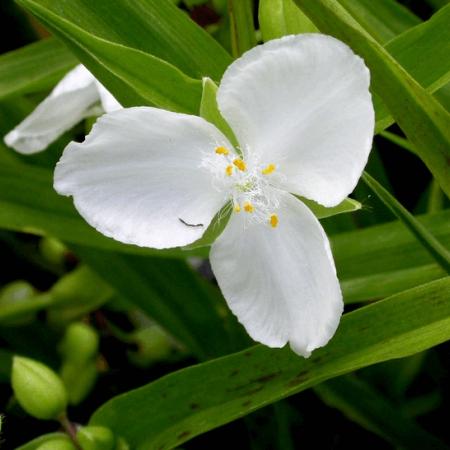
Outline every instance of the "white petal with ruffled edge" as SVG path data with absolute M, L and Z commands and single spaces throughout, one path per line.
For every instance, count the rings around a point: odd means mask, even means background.
M 268 223 L 249 223 L 245 226 L 246 213 L 233 214 L 223 233 L 212 246 L 210 254 L 212 268 L 228 305 L 253 339 L 271 347 L 283 347 L 288 341 L 295 352 L 306 357 L 315 349 L 325 345 L 336 331 L 343 309 L 343 301 L 328 240 L 319 222 L 305 205 L 288 193 L 280 193 L 280 206 L 278 211 L 279 223 L 276 228 L 271 228 Z
M 247 52 L 226 70 L 217 93 L 218 104 L 222 114 L 232 128 L 242 148 L 245 158 L 249 160 L 255 159 L 264 164 L 274 163 L 277 167 L 278 178 L 280 187 L 318 202 L 325 206 L 333 206 L 339 203 L 354 189 L 366 163 L 371 146 L 374 126 L 374 113 L 369 90 L 369 72 L 362 59 L 343 43 L 329 36 L 317 34 L 305 34 L 296 36 L 289 36 L 266 43 Z
M 205 154 L 213 154 L 216 146 L 230 147 L 229 142 L 215 127 L 199 117 L 176 113 L 148 107 L 136 107 L 120 110 L 103 116 L 97 121 L 89 135 L 83 143 L 71 143 L 65 150 L 55 170 L 55 188 L 60 194 L 73 196 L 76 207 L 85 220 L 102 233 L 122 242 L 160 249 L 186 245 L 200 238 L 215 215 L 226 201 L 226 193 L 213 189 L 212 173 L 201 165 Z
M 32 154 L 43 150 L 51 143 L 86 117 L 91 106 L 100 99 L 94 78 L 87 69 L 79 65 L 65 76 L 57 85 L 48 97 L 38 105 L 36 109 L 15 128 L 4 137 L 5 143 L 19 152 L 25 154 Z

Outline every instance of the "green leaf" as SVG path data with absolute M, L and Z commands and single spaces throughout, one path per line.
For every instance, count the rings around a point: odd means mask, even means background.
M 448 5 L 430 18 L 429 20 L 407 31 L 397 38 L 389 42 L 386 46 L 386 50 L 393 55 L 398 62 L 423 86 L 429 88 L 433 93 L 438 88 L 442 87 L 450 81 L 450 63 L 447 57 L 450 51 L 450 31 L 448 25 L 450 18 L 450 5 Z
M 122 88 L 116 97 L 126 105 L 152 105 L 171 110 L 189 113 L 197 113 L 201 94 L 201 81 L 190 78 L 184 74 L 177 68 L 163 60 L 137 49 L 132 48 L 100 38 L 65 20 L 59 16 L 39 6 L 33 6 L 33 11 L 59 35 L 74 47 L 89 55 L 94 73 L 98 67 L 109 72 L 109 77 L 113 76 L 120 80 L 121 86 L 126 86 L 131 90 L 132 95 L 128 92 L 124 94 Z M 178 94 L 183 91 L 183 95 Z
M 407 8 L 394 0 L 378 0 L 375 2 L 372 0 L 342 0 L 341 3 L 352 15 L 366 31 L 370 33 L 379 43 L 384 44 L 410 28 L 421 23 L 421 20 L 416 16 Z
M 377 274 L 385 274 L 387 280 L 390 272 L 421 267 L 435 262 L 430 254 L 400 222 L 392 222 L 363 229 L 339 234 L 331 237 L 331 244 L 339 278 L 341 280 L 371 276 Z M 445 210 L 441 212 L 416 217 L 416 219 L 446 247 L 450 246 L 450 229 L 448 225 L 450 218 L 450 210 Z
M 450 304 L 447 300 L 450 278 L 430 283 L 344 315 L 336 335 L 326 347 L 315 351 L 310 359 L 300 358 L 288 349 L 279 350 L 260 346 L 173 373 L 143 387 L 112 399 L 95 412 L 89 424 L 109 427 L 128 441 L 132 447 L 141 450 L 148 448 L 170 449 L 197 435 L 238 418 L 261 407 L 320 383 L 326 380 L 382 361 L 406 356 L 436 345 L 450 338 Z M 147 414 L 149 404 L 158 414 Z
M 443 190 L 450 196 L 450 173 L 448 161 L 450 160 L 450 115 L 437 100 L 425 91 L 414 79 L 375 39 L 370 36 L 338 1 L 326 0 L 319 0 L 315 2 L 309 2 L 305 0 L 296 0 L 296 2 L 321 30 L 331 34 L 347 43 L 351 48 L 364 58 L 371 71 L 372 83 L 373 90 L 380 95 L 396 121 L 403 130 L 416 149 L 421 158 L 439 182 Z
M 347 198 L 337 205 L 333 207 L 325 207 L 312 200 L 307 199 L 303 197 L 297 197 L 304 203 L 305 203 L 318 219 L 325 218 L 344 213 L 352 212 L 360 210 L 362 207 L 361 203 L 353 199 Z
M 428 264 L 412 268 L 388 271 L 386 272 L 341 280 L 341 287 L 343 294 L 345 303 L 353 303 L 378 300 L 387 296 L 395 294 L 422 284 L 442 278 L 446 276 L 446 272 L 441 267 L 436 264 Z
M 295 4 L 293 0 L 260 0 L 258 15 L 263 41 L 267 42 L 268 40 L 279 38 L 286 35 L 313 32 L 318 32 L 317 28 L 310 20 Z
M 450 111 L 450 89 L 446 90 L 445 87 L 450 80 L 450 63 L 447 57 L 450 50 L 450 31 L 448 24 L 450 17 L 450 5 L 438 12 L 430 19 L 424 23 L 416 26 L 386 44 L 386 50 L 430 93 L 436 93 L 435 97 Z M 394 122 L 388 110 L 381 101 L 379 97 L 375 95 L 374 99 L 377 121 L 375 131 L 379 132 Z
M 440 266 L 450 275 L 450 252 L 424 227 L 416 220 L 414 216 L 410 213 L 385 189 L 374 179 L 368 174 L 368 173 L 364 173 L 362 177 L 363 180 L 372 190 L 414 235 Z
M 228 0 L 228 11 L 230 20 L 231 38 L 231 42 L 232 52 L 234 57 L 239 57 L 246 51 L 250 49 L 256 45 L 256 38 L 253 20 L 253 4 L 252 0 Z
M 393 404 L 379 392 L 363 380 L 354 376 L 342 376 L 316 386 L 315 391 L 327 405 L 338 409 L 351 420 L 380 436 L 396 447 L 408 449 L 449 449 L 446 445 L 434 436 L 423 429 L 414 421 L 400 411 L 397 405 Z
M 371 0 L 343 0 L 342 4 L 348 9 L 356 20 L 380 43 L 385 43 L 410 28 L 420 23 L 420 19 L 403 6 L 393 0 L 379 0 L 375 2 Z M 294 0 L 260 0 L 259 18 L 262 35 L 264 41 L 281 37 L 285 35 L 312 32 L 318 32 L 317 28 L 305 14 L 295 5 Z
M 60 80 L 65 73 L 76 65 L 77 61 L 69 51 L 59 42 L 53 38 L 49 38 L 7 53 L 0 56 L 0 100 L 7 97 L 30 93 L 51 88 Z
M 135 0 L 131 2 L 124 0 L 98 0 L 89 2 L 84 0 L 72 0 L 64 3 L 59 0 L 19 0 L 20 4 L 27 8 L 40 19 L 45 20 L 51 17 L 58 16 L 60 20 L 70 23 L 93 35 L 111 42 L 139 50 L 167 61 L 189 76 L 199 79 L 206 75 L 218 81 L 227 65 L 231 62 L 231 58 L 221 46 L 205 31 L 194 23 L 188 16 L 169 1 L 153 0 Z
M 221 114 L 218 107 L 216 99 L 217 85 L 209 78 L 205 77 L 203 80 L 203 89 L 200 107 L 200 116 L 217 127 L 228 139 L 235 148 L 238 148 L 238 142 L 232 130 Z

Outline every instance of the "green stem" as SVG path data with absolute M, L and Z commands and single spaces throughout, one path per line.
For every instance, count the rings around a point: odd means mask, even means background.
M 80 445 L 76 437 L 77 431 L 75 426 L 68 418 L 66 413 L 62 413 L 58 420 L 65 431 L 77 449 L 82 450 Z
M 31 313 L 44 309 L 51 305 L 55 302 L 54 296 L 49 293 L 44 293 L 13 304 L 8 305 L 0 306 L 0 322 L 6 320 L 10 320 Z
M 363 173 L 362 179 L 368 186 L 378 197 L 399 219 L 414 235 L 417 239 L 443 269 L 450 275 L 450 252 L 419 222 L 415 218 L 412 214 L 408 211 L 385 189 L 373 178 L 366 172 Z
M 231 44 L 233 57 L 237 58 L 245 52 L 256 45 L 256 37 L 253 20 L 252 0 L 228 0 L 228 9 L 230 20 Z
M 414 148 L 412 144 L 406 139 L 402 137 L 388 131 L 381 131 L 379 134 L 386 139 L 404 149 L 412 153 L 417 155 L 417 153 Z

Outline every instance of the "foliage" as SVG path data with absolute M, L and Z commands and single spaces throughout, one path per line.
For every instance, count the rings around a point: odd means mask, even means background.
M 450 6 L 446 1 L 402 2 L 394 0 L 200 0 L 180 1 L 158 0 L 17 0 L 0 6 L 20 17 L 13 33 L 28 39 L 33 28 L 35 41 L 0 55 L 0 130 L 2 137 L 29 113 L 65 73 L 81 61 L 124 106 L 146 105 L 199 115 L 214 124 L 235 144 L 237 140 L 218 110 L 215 91 L 223 73 L 232 60 L 259 43 L 285 35 L 318 31 L 338 37 L 363 57 L 371 72 L 377 134 L 366 172 L 351 198 L 330 209 L 305 200 L 329 235 L 346 307 L 338 332 L 330 343 L 305 360 L 288 349 L 273 349 L 253 344 L 228 308 L 211 273 L 207 259 L 210 245 L 229 220 L 221 211 L 200 240 L 184 248 L 157 250 L 124 244 L 104 236 L 85 223 L 69 200 L 53 191 L 53 168 L 67 142 L 80 139 L 93 123 L 90 118 L 65 134 L 40 155 L 20 156 L 0 141 L 0 245 L 5 268 L 0 277 L 0 382 L 7 392 L 0 397 L 5 414 L 2 437 L 7 447 L 25 450 L 52 448 L 145 449 L 242 447 L 256 449 L 326 448 L 339 441 L 333 448 L 448 448 L 448 429 L 436 420 L 448 410 L 449 392 L 440 385 L 449 378 L 448 343 L 450 336 L 450 232 L 449 221 L 450 167 Z M 323 428 L 323 436 L 313 436 L 308 428 Z

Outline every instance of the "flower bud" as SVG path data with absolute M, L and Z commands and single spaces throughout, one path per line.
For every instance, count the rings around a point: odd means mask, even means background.
M 15 305 L 29 301 L 36 295 L 36 291 L 32 285 L 26 281 L 22 280 L 18 280 L 10 283 L 0 290 L 0 307 L 7 307 L 10 305 Z M 10 325 L 12 326 L 24 324 L 33 320 L 35 315 L 33 312 L 26 312 L 15 318 L 1 321 L 3 325 Z
M 47 237 L 43 237 L 39 243 L 39 249 L 43 258 L 51 264 L 58 266 L 63 266 L 65 258 L 67 251 L 66 247 L 58 240 L 54 238 Z
M 66 387 L 69 403 L 72 405 L 77 405 L 85 399 L 92 389 L 97 378 L 97 372 L 96 362 L 92 360 L 80 365 L 70 361 L 65 362 L 62 366 L 60 371 L 60 375 Z
M 157 325 L 152 325 L 146 328 L 139 329 L 132 334 L 133 339 L 139 347 L 137 352 L 129 352 L 130 359 L 136 366 L 145 367 L 151 365 L 152 363 L 166 359 L 171 355 L 174 349 L 172 339 L 163 328 Z
M 24 357 L 15 356 L 13 359 L 12 374 L 12 387 L 18 402 L 27 413 L 39 419 L 54 419 L 66 410 L 67 402 L 67 394 L 63 383 L 55 372 L 40 362 Z
M 87 426 L 79 429 L 77 433 L 77 439 L 83 450 L 113 450 L 115 443 L 115 438 L 112 432 L 107 428 L 100 426 Z
M 88 325 L 81 322 L 70 324 L 67 328 L 63 339 L 60 346 L 60 350 L 65 360 L 77 363 L 83 363 L 92 359 L 97 355 L 99 343 L 99 338 L 95 329 Z
M 69 438 L 59 437 L 58 438 L 52 439 L 47 441 L 35 449 L 38 450 L 76 450 L 76 449 L 75 445 L 71 442 Z
M 119 437 L 117 440 L 117 444 L 115 450 L 130 450 L 130 446 L 129 445 L 123 438 Z

